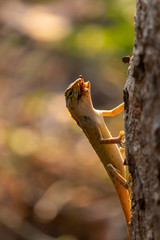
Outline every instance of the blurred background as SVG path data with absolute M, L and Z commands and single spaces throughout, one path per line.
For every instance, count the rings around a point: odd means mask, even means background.
M 64 91 L 81 73 L 86 81 L 91 81 L 93 102 L 95 108 L 104 109 L 111 109 L 122 102 L 123 88 L 127 74 L 128 64 L 121 63 L 123 56 L 132 54 L 134 36 L 133 21 L 135 9 L 135 0 L 128 0 L 21 0 L 0 0 L 0 7 L 0 239 L 6 240 L 128 240 L 125 222 L 118 198 L 102 165 L 83 134 L 70 117 L 65 106 Z M 106 119 L 109 128 L 113 136 L 118 135 L 119 131 L 123 129 L 123 113 L 116 117 Z

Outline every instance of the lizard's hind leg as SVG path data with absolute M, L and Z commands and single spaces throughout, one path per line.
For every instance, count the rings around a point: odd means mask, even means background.
M 130 196 L 131 192 L 130 186 L 127 180 L 121 176 L 121 175 L 115 167 L 111 164 L 107 164 L 107 168 L 110 175 L 114 183 L 116 183 L 118 181 L 124 188 L 128 190 Z

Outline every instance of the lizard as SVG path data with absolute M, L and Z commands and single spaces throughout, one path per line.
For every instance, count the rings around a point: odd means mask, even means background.
M 90 81 L 85 82 L 81 74 L 78 79 L 69 85 L 65 92 L 66 105 L 72 117 L 83 131 L 103 164 L 117 191 L 125 217 L 130 240 L 130 234 L 129 227 L 131 215 L 130 190 L 126 179 L 126 173 L 122 155 L 120 150 L 117 144 L 124 145 L 124 133 L 125 132 L 121 131 L 118 137 L 113 138 L 111 134 L 106 125 L 103 117 L 110 116 L 114 116 L 118 114 L 124 110 L 124 103 L 111 110 L 98 110 L 94 109 L 92 102 L 91 95 L 91 85 Z

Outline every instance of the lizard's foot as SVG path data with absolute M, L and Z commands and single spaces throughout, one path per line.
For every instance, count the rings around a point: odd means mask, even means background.
M 124 163 L 125 163 L 125 158 L 126 158 L 125 152 L 125 148 L 121 147 L 119 149 L 124 160 Z M 125 165 L 127 164 L 125 164 L 123 164 Z
M 119 134 L 120 141 L 119 145 L 120 143 L 120 147 L 125 148 L 125 133 L 122 129 Z

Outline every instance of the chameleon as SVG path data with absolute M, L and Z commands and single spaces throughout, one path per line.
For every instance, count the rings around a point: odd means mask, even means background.
M 72 117 L 83 131 L 95 151 L 100 159 L 106 170 L 109 176 L 115 187 L 119 197 L 126 221 L 128 231 L 130 240 L 130 234 L 129 227 L 131 215 L 130 190 L 126 178 L 126 172 L 122 155 L 120 149 L 117 144 L 124 145 L 124 133 L 125 132 L 121 131 L 118 137 L 113 138 L 104 121 L 104 117 L 109 116 L 114 116 L 118 114 L 124 110 L 124 103 L 111 110 L 98 110 L 94 109 L 92 102 L 91 95 L 91 85 L 90 81 L 85 82 L 81 74 L 78 79 L 69 85 L 65 92 L 66 105 Z

